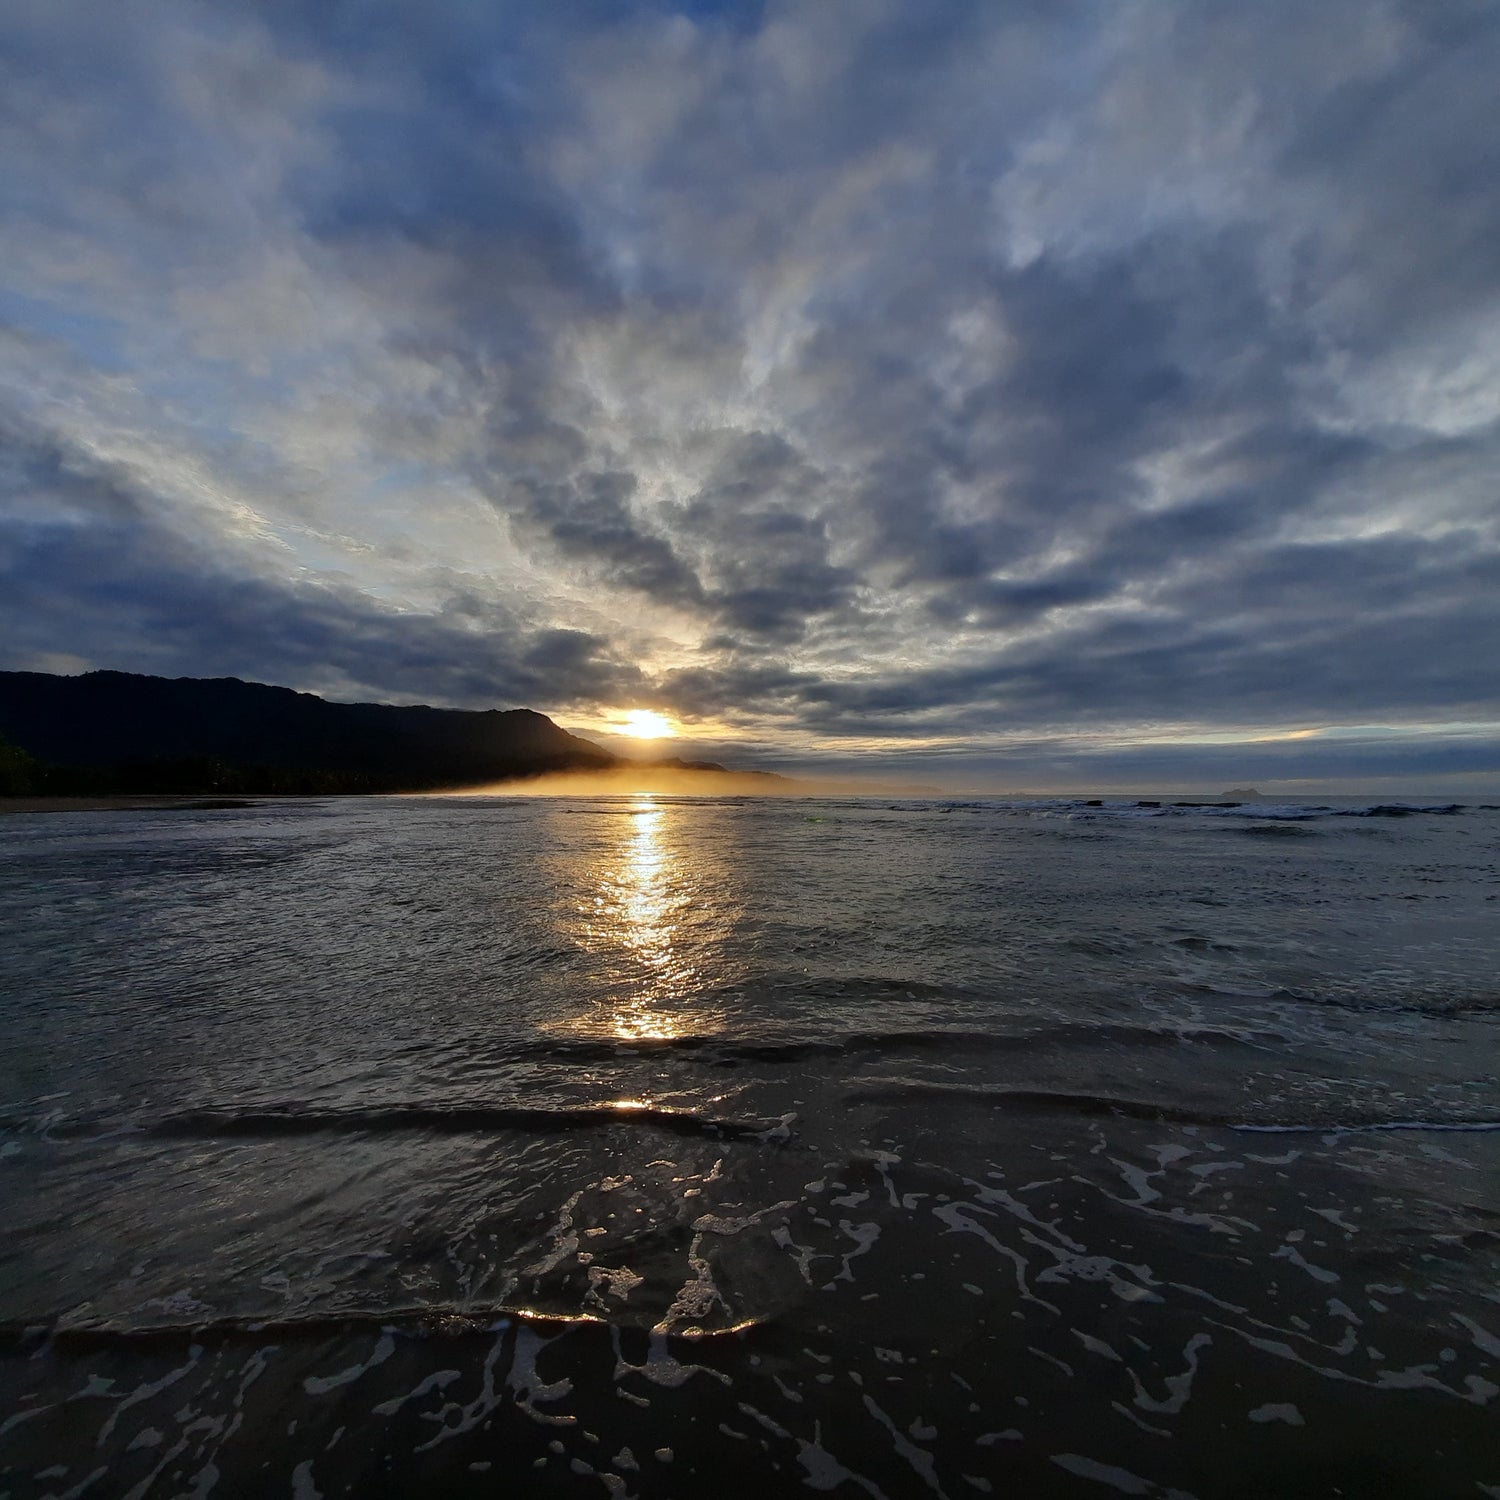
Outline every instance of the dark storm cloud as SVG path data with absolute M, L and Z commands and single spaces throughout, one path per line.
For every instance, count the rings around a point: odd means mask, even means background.
M 1161 717 L 1182 722 L 1261 723 L 1285 714 L 1287 703 L 1336 704 L 1345 715 L 1399 714 L 1481 716 L 1493 710 L 1492 684 L 1482 664 L 1500 650 L 1500 559 L 1473 551 L 1473 536 L 1422 544 L 1403 539 L 1280 547 L 1261 554 L 1254 561 L 1164 592 L 1154 610 L 1133 616 L 1102 616 L 1010 651 L 1002 662 L 911 676 L 896 673 L 855 684 L 808 683 L 799 691 L 810 715 L 831 724 L 849 720 L 856 732 L 931 733 L 930 721 L 903 727 L 900 716 L 941 711 L 945 725 L 977 734 L 988 724 L 1013 729 L 1062 723 L 1121 722 L 1149 701 Z M 1463 641 L 1474 657 L 1450 648 Z
M 620 701 L 642 690 L 639 671 L 613 658 L 607 642 L 586 633 L 555 630 L 530 633 L 510 620 L 490 618 L 480 630 L 445 613 L 398 612 L 373 606 L 357 591 L 327 583 L 280 583 L 226 572 L 214 561 L 146 528 L 29 526 L 10 529 L 0 539 L 0 582 L 16 622 L 5 645 L 7 667 L 45 666 L 53 656 L 71 657 L 104 667 L 177 675 L 225 675 L 308 684 L 335 698 L 379 696 L 478 707 L 537 701 L 562 693 L 574 700 Z
M 672 515 L 673 528 L 692 542 L 707 559 L 713 585 L 705 601 L 722 626 L 762 640 L 796 641 L 810 618 L 837 610 L 848 602 L 858 578 L 854 571 L 831 563 L 828 525 L 818 511 L 824 480 L 782 437 L 760 432 L 734 435 L 709 476 L 707 484 Z
M 584 471 L 565 483 L 519 481 L 513 488 L 514 519 L 546 536 L 560 555 L 588 563 L 609 582 L 647 594 L 660 601 L 673 604 L 692 604 L 702 600 L 703 591 L 697 578 L 664 537 L 644 531 L 631 514 L 628 503 L 637 481 L 628 473 L 593 473 Z
M 7 316 L 20 331 L 0 358 L 1 396 L 28 436 L 4 474 L 13 644 L 93 661 L 355 684 L 368 693 L 605 709 L 638 692 L 665 708 L 833 746 L 870 739 L 967 756 L 1020 733 L 1055 746 L 1105 729 L 1500 719 L 1494 670 L 1500 554 L 1500 133 L 1492 106 L 1500 16 L 1465 0 L 1331 0 L 1327 5 L 769 3 L 370 7 L 285 0 L 208 12 L 163 0 L 109 9 L 21 4 L 8 15 Z
M 313 682 L 337 696 L 374 692 L 478 706 L 517 701 L 562 689 L 574 697 L 616 699 L 640 690 L 640 673 L 613 657 L 607 642 L 579 630 L 529 628 L 485 601 L 455 590 L 441 610 L 400 612 L 378 607 L 345 581 L 267 578 L 189 543 L 153 521 L 129 478 L 11 427 L 0 431 L 5 472 L 13 493 L 26 495 L 29 512 L 0 514 L 0 588 L 10 620 L 3 665 L 13 667 L 43 665 L 50 656 L 73 656 L 103 666 L 173 675 L 227 674 Z

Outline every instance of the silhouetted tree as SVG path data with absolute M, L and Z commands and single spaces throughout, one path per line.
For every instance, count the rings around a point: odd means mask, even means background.
M 18 796 L 31 794 L 35 790 L 40 768 L 28 753 L 0 736 L 0 795 Z

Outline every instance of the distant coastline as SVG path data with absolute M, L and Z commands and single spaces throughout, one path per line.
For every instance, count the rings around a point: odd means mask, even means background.
M 264 804 L 261 799 L 196 798 L 182 795 L 119 795 L 97 796 L 71 795 L 37 796 L 8 794 L 0 796 L 0 816 L 24 814 L 71 812 L 145 811 L 212 811 L 253 808 Z
M 208 806 L 202 799 L 403 794 L 448 795 L 626 795 L 639 792 L 686 795 L 941 795 L 939 788 L 838 777 L 798 778 L 677 757 L 620 757 L 531 709 L 475 710 L 333 702 L 309 693 L 232 678 L 168 678 L 102 671 L 73 676 L 0 671 L 0 811 L 131 810 Z
M 163 797 L 336 795 L 457 790 L 565 773 L 614 774 L 638 765 L 564 730 L 543 714 L 527 709 L 475 711 L 330 701 L 309 693 L 231 678 L 164 678 L 116 672 L 94 672 L 72 677 L 23 672 L 0 672 L 0 794 L 8 798 L 110 798 L 147 799 Z M 669 772 L 713 775 L 726 769 L 714 763 L 670 759 L 651 763 Z

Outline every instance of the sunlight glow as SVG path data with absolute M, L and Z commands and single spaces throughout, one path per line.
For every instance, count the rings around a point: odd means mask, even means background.
M 630 810 L 630 831 L 619 864 L 606 877 L 606 894 L 602 909 L 611 915 L 615 940 L 631 955 L 638 975 L 636 993 L 618 1003 L 611 1026 L 620 1041 L 667 1041 L 679 1034 L 680 1029 L 670 1005 L 662 1005 L 693 972 L 676 948 L 677 929 L 684 913 L 683 872 L 669 856 L 662 840 L 664 811 L 652 796 L 639 796 Z
M 673 738 L 676 732 L 671 720 L 656 712 L 644 709 L 633 709 L 626 712 L 620 732 L 631 737 L 642 739 Z
M 577 845 L 574 856 L 575 902 L 571 909 L 569 938 L 588 959 L 587 997 L 573 1016 L 558 1019 L 549 1029 L 595 1040 L 606 1039 L 644 1055 L 677 1042 L 715 1035 L 726 1026 L 721 994 L 739 972 L 718 962 L 737 911 L 732 871 L 719 862 L 723 851 L 715 840 L 687 839 L 678 804 L 649 793 L 603 798 L 588 815 L 590 834 Z M 624 1094 L 609 1106 L 621 1112 L 670 1109 L 644 1088 L 639 1094 Z

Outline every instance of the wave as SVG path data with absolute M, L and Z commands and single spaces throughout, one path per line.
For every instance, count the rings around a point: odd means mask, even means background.
M 274 1109 L 202 1108 L 165 1117 L 148 1128 L 153 1135 L 197 1137 L 299 1135 L 329 1133 L 373 1134 L 412 1131 L 463 1134 L 503 1130 L 551 1132 L 613 1128 L 623 1125 L 643 1126 L 679 1135 L 739 1140 L 762 1140 L 774 1132 L 785 1122 L 717 1119 L 696 1112 L 628 1102 L 560 1108 L 541 1108 L 517 1106 L 408 1104 L 348 1110 L 304 1108 Z
M 1230 821 L 1252 820 L 1262 822 L 1305 822 L 1331 818 L 1403 818 L 1417 816 L 1454 816 L 1469 812 L 1500 811 L 1492 804 L 1405 802 L 1375 802 L 1348 806 L 1296 802 L 1094 798 L 993 804 L 1011 811 L 1038 813 L 1065 813 L 1071 817 L 1087 819 L 1110 818 L 1136 819 L 1140 818 L 1205 817 Z
M 915 1052 L 952 1052 L 968 1056 L 979 1052 L 1011 1054 L 1109 1045 L 1173 1047 L 1188 1043 L 1246 1046 L 1287 1041 L 1282 1033 L 1266 1029 L 1188 1025 L 1145 1026 L 1122 1023 L 1062 1024 L 1013 1033 L 937 1027 L 853 1032 L 839 1036 L 727 1037 L 721 1034 L 690 1034 L 667 1038 L 552 1038 L 527 1044 L 519 1050 L 524 1057 L 567 1063 L 603 1063 L 682 1053 L 701 1054 L 708 1067 L 731 1067 L 746 1063 L 788 1064 L 811 1059 L 845 1057 L 860 1054 L 901 1054 Z
M 54 1138 L 98 1138 L 128 1134 L 172 1139 L 259 1138 L 329 1134 L 385 1134 L 407 1132 L 470 1134 L 506 1131 L 553 1133 L 637 1126 L 682 1136 L 698 1136 L 721 1140 L 771 1142 L 788 1139 L 792 1115 L 770 1120 L 734 1120 L 635 1101 L 622 1101 L 559 1108 L 429 1103 L 403 1103 L 363 1108 L 324 1108 L 300 1105 L 253 1107 L 215 1105 L 181 1111 L 143 1121 L 28 1119 L 13 1115 L 0 1118 L 0 1128 Z
M 1456 1018 L 1468 1015 L 1493 1015 L 1500 1007 L 1500 998 L 1491 997 L 1444 1000 L 1388 1000 L 1332 994 L 1320 994 L 1286 988 L 1277 988 L 1263 996 L 1246 997 L 1278 1002 L 1324 1007 L 1364 1014 L 1383 1015 L 1417 1015 L 1434 1019 Z
M 1257 822 L 1247 822 L 1230 830 L 1235 833 L 1254 836 L 1315 836 L 1316 830 L 1306 827 L 1304 822 L 1300 820 L 1286 819 L 1281 821 Z
M 1419 814 L 1445 816 L 1457 815 L 1469 809 L 1463 804 L 1421 805 L 1409 804 L 1378 804 L 1364 808 L 1336 810 L 1336 816 L 1374 817 L 1405 817 Z
M 1435 1131 L 1500 1132 L 1500 1116 L 1418 1119 L 1372 1114 L 1347 1114 L 1326 1119 L 1257 1120 L 1240 1113 L 1100 1093 L 919 1083 L 913 1081 L 890 1085 L 855 1088 L 844 1095 L 854 1103 L 915 1103 L 942 1102 L 1026 1113 L 1137 1119 L 1155 1123 L 1185 1124 L 1261 1133 L 1344 1133 L 1364 1131 Z
M 1488 1019 L 1500 1012 L 1500 993 L 1435 998 L 1426 995 L 1404 999 L 1400 993 L 1385 997 L 1316 992 L 1284 986 L 1250 989 L 1228 984 L 1177 980 L 1163 987 L 1153 999 L 1168 1002 L 1177 997 L 1200 998 L 1208 1002 L 1236 1005 L 1324 1007 L 1374 1016 L 1411 1015 L 1437 1020 L 1458 1019 L 1470 1015 Z M 1234 1034 L 1264 1036 L 1268 1039 L 1288 1040 L 1270 1033 L 1251 1032 L 1245 1027 L 1227 1028 Z
M 649 1059 L 664 1055 L 703 1052 L 712 1065 L 728 1065 L 742 1061 L 792 1061 L 806 1057 L 837 1054 L 845 1049 L 839 1041 L 825 1038 L 745 1039 L 726 1040 L 722 1035 L 711 1033 L 690 1033 L 667 1037 L 610 1038 L 606 1037 L 551 1038 L 525 1044 L 514 1050 L 518 1056 L 552 1062 L 569 1063 L 599 1063 L 633 1059 Z
M 560 1313 L 504 1304 L 488 1308 L 433 1303 L 320 1313 L 248 1315 L 211 1315 L 199 1320 L 168 1322 L 104 1320 L 0 1323 L 0 1352 L 29 1353 L 45 1345 L 84 1349 L 127 1343 L 136 1347 L 217 1338 L 294 1339 L 317 1340 L 382 1332 L 413 1340 L 498 1334 L 516 1323 L 559 1332 L 572 1327 L 609 1326 L 610 1320 L 592 1312 Z M 701 1328 L 691 1337 L 694 1344 L 741 1328 Z

